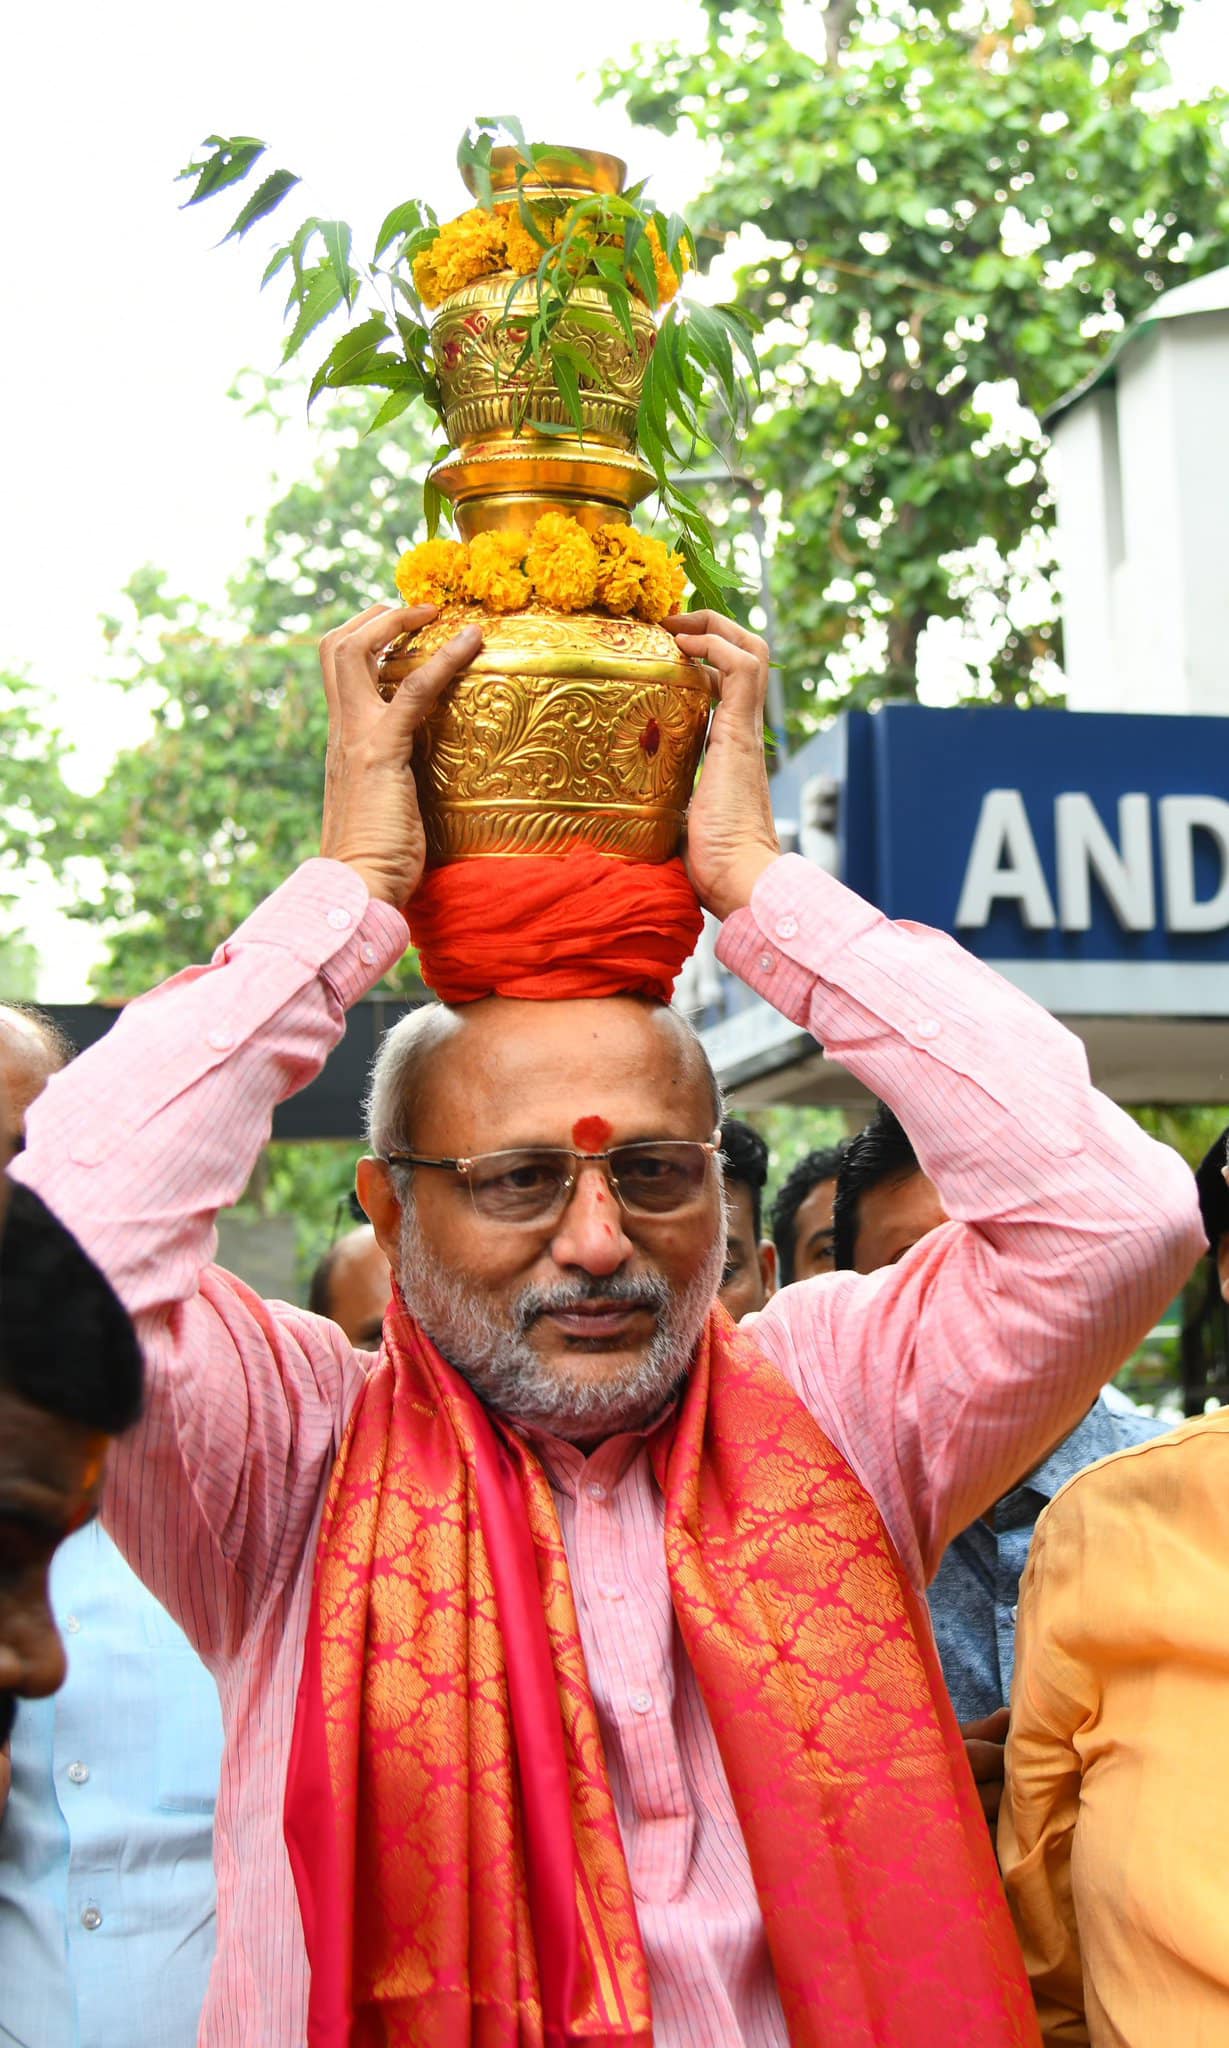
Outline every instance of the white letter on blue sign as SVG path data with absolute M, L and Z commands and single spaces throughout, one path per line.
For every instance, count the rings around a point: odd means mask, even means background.
M 1088 794 L 1070 791 L 1055 797 L 1055 812 L 1059 922 L 1064 931 L 1088 931 L 1091 926 L 1091 880 L 1094 873 L 1120 926 L 1129 931 L 1143 932 L 1155 928 L 1155 898 L 1148 796 L 1136 793 L 1122 796 L 1118 803 L 1119 847 L 1115 845 Z
M 1229 803 L 1212 796 L 1167 796 L 1160 799 L 1160 828 L 1167 928 L 1174 933 L 1206 933 L 1229 927 Z M 1197 900 L 1195 887 L 1194 838 L 1196 830 L 1203 830 L 1214 842 L 1220 865 L 1220 881 L 1211 896 Z
M 984 796 L 955 919 L 957 928 L 984 927 L 996 901 L 1018 903 L 1024 923 L 1032 930 L 1052 929 L 1057 921 L 1020 790 L 1000 789 L 988 791 Z

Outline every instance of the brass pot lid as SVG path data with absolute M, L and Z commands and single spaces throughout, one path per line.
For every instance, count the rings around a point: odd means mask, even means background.
M 503 198 L 516 193 L 518 168 L 524 171 L 523 191 L 527 197 L 561 195 L 569 197 L 586 196 L 595 193 L 616 195 L 622 192 L 627 176 L 627 164 L 616 156 L 599 151 L 558 146 L 561 154 L 541 156 L 536 164 L 529 163 L 519 149 L 509 144 L 492 149 L 490 163 L 492 195 Z M 477 185 L 473 167 L 467 164 L 460 172 L 468 190 L 477 198 Z

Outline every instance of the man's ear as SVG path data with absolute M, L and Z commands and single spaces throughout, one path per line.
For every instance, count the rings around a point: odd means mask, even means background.
M 358 1161 L 356 1172 L 356 1189 L 359 1200 L 374 1229 L 377 1240 L 395 1275 L 400 1269 L 401 1206 L 388 1167 L 383 1161 L 370 1156 L 365 1156 Z
M 767 1239 L 760 1239 L 757 1250 L 760 1272 L 766 1301 L 777 1291 L 778 1279 L 777 1252 L 774 1241 Z
M 1215 1254 L 1220 1292 L 1223 1299 L 1229 1302 L 1229 1233 L 1220 1237 L 1217 1243 Z

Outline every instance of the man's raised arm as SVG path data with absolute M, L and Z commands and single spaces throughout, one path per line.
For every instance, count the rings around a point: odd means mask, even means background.
M 688 864 L 705 905 L 725 920 L 718 956 L 775 1007 L 803 1027 L 898 1114 L 952 1221 L 875 1276 L 832 1275 L 780 1293 L 753 1324 L 757 1341 L 786 1370 L 869 1483 L 918 1582 L 930 1577 L 946 1544 L 1066 1435 L 1183 1283 L 1204 1247 L 1192 1176 L 1174 1151 L 1153 1141 L 1090 1084 L 1083 1045 L 1051 1016 L 940 932 L 891 921 L 807 861 L 778 855 L 758 730 L 768 654 L 762 642 L 710 614 L 672 623 L 685 650 L 713 662 L 723 696 L 688 828 Z
M 64 1221 L 109 1279 L 137 1323 L 150 1367 L 148 1414 L 114 1466 L 109 1514 L 128 1553 L 179 1619 L 192 1598 L 191 1634 L 209 1648 L 234 1625 L 199 1607 L 199 1590 L 170 1581 L 198 1538 L 213 1547 L 256 1599 L 302 1543 L 324 1461 L 332 1457 L 358 1375 L 348 1347 L 331 1326 L 291 1312 L 270 1313 L 242 1284 L 213 1268 L 216 1212 L 237 1200 L 269 1135 L 275 1106 L 315 1076 L 344 1029 L 344 1012 L 402 955 L 408 935 L 400 909 L 420 879 L 425 849 L 409 761 L 416 729 L 445 684 L 473 657 L 476 635 L 450 642 L 385 706 L 375 689 L 375 661 L 383 644 L 432 615 L 380 606 L 326 640 L 321 651 L 331 722 L 321 851 L 258 908 L 206 967 L 189 969 L 127 1007 L 107 1037 L 55 1078 L 31 1110 L 25 1150 L 14 1169 Z M 174 1521 L 182 1542 L 160 1540 Z

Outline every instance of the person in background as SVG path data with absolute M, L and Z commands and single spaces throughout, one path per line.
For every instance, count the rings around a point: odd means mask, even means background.
M 1018 1649 L 999 1856 L 1047 2044 L 1091 2044 L 1091 2048 L 1217 2048 L 1229 2038 L 1229 1927 L 1224 1884 L 1225 1841 L 1229 1838 L 1229 1783 L 1215 1765 L 1229 1699 L 1229 1658 L 1224 1619 L 1229 1600 L 1229 1411 L 1222 1409 L 1082 1472 L 1048 1507 L 1039 1522 L 1021 1592 Z M 1227 1130 L 1210 1150 L 1196 1176 L 1204 1225 L 1224 1296 L 1229 1290 L 1229 1191 L 1225 1183 Z
M 832 1218 L 838 1171 L 844 1148 L 844 1141 L 836 1145 L 811 1151 L 790 1172 L 777 1195 L 772 1212 L 772 1233 L 777 1255 L 778 1283 L 782 1288 L 797 1281 L 835 1270 L 832 1236 Z
M 310 1280 L 308 1310 L 336 1322 L 356 1350 L 378 1351 L 384 1317 L 391 1295 L 392 1278 L 387 1258 L 381 1250 L 372 1227 L 365 1224 L 349 1232 L 336 1241 L 320 1260 Z
M 216 1684 L 169 1615 L 133 1574 L 93 1513 L 106 1435 L 136 1418 L 141 1364 L 129 1320 L 105 1282 L 51 1217 L 24 1215 L 36 1198 L 17 1186 L 3 1255 L 22 1292 L 25 1337 L 12 1325 L 13 1295 L 7 1270 L 0 1304 L 5 1349 L 21 1347 L 27 1401 L 35 1388 L 49 1409 L 58 1378 L 81 1372 L 81 1392 L 58 1393 L 55 1419 L 44 1418 L 43 1436 L 54 1433 L 63 1478 L 49 1536 L 30 1546 L 30 1577 L 50 1582 L 40 1601 L 45 1649 L 36 1680 L 19 1689 L 48 1696 L 23 1699 L 12 1722 L 10 1793 L 0 1825 L 0 2042 L 29 2048 L 192 2048 L 214 1949 L 213 1814 L 223 1745 Z M 10 1157 L 22 1149 L 25 1111 L 71 1056 L 71 1047 L 38 1011 L 0 1007 L 0 1065 L 11 1109 L 4 1139 Z M 104 1335 L 91 1340 L 88 1323 L 67 1321 L 77 1294 Z M 52 1612 L 68 1646 L 67 1673 L 55 1635 Z M 57 1446 L 70 1429 L 77 1451 L 66 1459 Z M 6 1461 L 12 1433 L 0 1426 Z M 64 1536 L 52 1560 L 50 1537 Z
M 1202 1220 L 1222 1299 L 1229 1303 L 1229 1186 L 1226 1181 L 1226 1169 L 1229 1164 L 1229 1127 L 1209 1147 L 1196 1172 L 1196 1183 Z
M 776 1252 L 773 1243 L 762 1238 L 762 1203 L 768 1168 L 768 1145 L 754 1128 L 738 1119 L 726 1118 L 720 1126 L 727 1223 L 727 1255 L 718 1298 L 736 1321 L 761 1309 L 776 1289 Z
M 1018 1589 L 1037 1518 L 1062 1485 L 1083 1467 L 1124 1447 L 1164 1433 L 1168 1426 L 1133 1409 L 1111 1406 L 1102 1393 L 1075 1429 L 990 1509 L 948 1545 L 927 1593 L 944 1675 L 988 1818 L 996 1818 L 1001 1796 L 1008 1706 L 1014 1668 Z M 866 1274 L 897 1263 L 922 1239 L 948 1225 L 939 1192 L 924 1172 L 900 1120 L 881 1102 L 867 1126 L 851 1140 L 841 1164 L 833 1217 L 837 1268 Z
M 38 1197 L 0 1172 L 0 1816 L 10 1786 L 8 1744 L 19 1700 L 39 1699 L 62 1684 L 66 1660 L 50 1607 L 47 1573 L 57 1546 L 94 1513 L 109 1438 L 136 1422 L 142 1402 L 142 1362 L 131 1322 L 102 1274 Z M 6 1062 L 0 1058 L 0 1140 L 10 1156 L 15 1117 L 6 1084 Z

